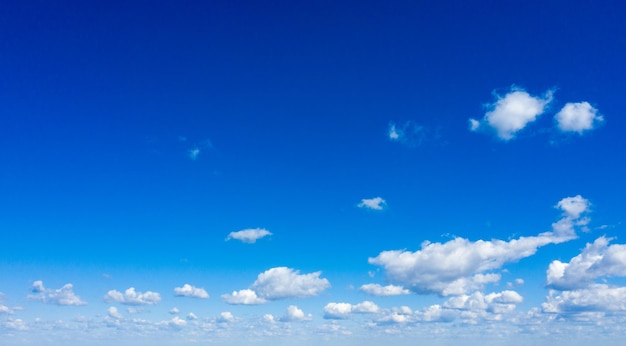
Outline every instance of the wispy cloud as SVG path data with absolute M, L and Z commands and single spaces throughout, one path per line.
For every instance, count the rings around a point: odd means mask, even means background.
M 495 130 L 499 138 L 506 141 L 513 139 L 517 133 L 523 129 L 529 124 L 534 121 L 545 111 L 546 107 L 552 100 L 553 91 L 548 91 L 541 96 L 532 96 L 523 89 L 518 87 L 513 86 L 508 94 L 501 96 L 494 91 L 494 97 L 497 99 L 492 103 L 486 105 L 487 111 L 482 120 L 470 119 L 470 131 L 477 131 L 486 126 Z
M 586 131 L 592 130 L 604 121 L 603 116 L 599 114 L 597 109 L 593 107 L 587 102 L 581 102 L 579 103 L 567 103 L 554 117 L 559 129 L 564 132 L 574 132 L 581 134 Z
M 134 287 L 130 287 L 123 293 L 116 290 L 110 290 L 104 297 L 105 301 L 109 302 L 114 301 L 122 304 L 131 305 L 153 305 L 159 303 L 161 300 L 160 294 L 155 292 L 149 291 L 144 293 L 140 292 L 136 292 Z
M 376 210 L 382 210 L 386 207 L 387 203 L 386 202 L 383 198 L 379 197 L 373 197 L 375 198 L 366 199 L 362 199 L 360 203 L 357 205 L 360 209 L 361 208 Z
M 247 229 L 229 233 L 226 239 L 227 241 L 233 239 L 241 241 L 245 243 L 255 243 L 259 239 L 273 234 L 269 231 L 262 228 L 255 228 L 253 229 Z
M 32 294 L 27 298 L 41 301 L 47 303 L 65 306 L 71 305 L 74 306 L 86 305 L 87 303 L 79 298 L 73 291 L 73 286 L 70 282 L 59 289 L 48 289 L 44 287 L 43 282 L 39 280 L 32 283 Z
M 204 288 L 198 288 L 194 286 L 188 284 L 184 284 L 182 287 L 178 287 L 174 288 L 174 292 L 176 296 L 188 297 L 204 299 L 208 299 L 209 298 L 209 294 L 207 292 Z

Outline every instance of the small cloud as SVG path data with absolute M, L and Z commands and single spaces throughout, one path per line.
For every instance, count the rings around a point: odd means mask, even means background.
M 368 314 L 371 313 L 377 313 L 381 310 L 376 304 L 370 301 L 364 301 L 360 303 L 355 305 L 348 303 L 338 303 L 332 302 L 327 304 L 324 308 L 324 319 L 345 319 L 349 318 L 352 313 Z
M 116 290 L 111 290 L 104 296 L 105 302 L 114 301 L 122 304 L 131 305 L 153 305 L 158 303 L 161 299 L 160 294 L 155 292 L 149 291 L 143 293 L 134 291 L 136 289 L 132 287 L 127 289 L 124 293 L 122 293 Z
M 287 310 L 284 316 L 280 318 L 280 321 L 284 322 L 303 321 L 308 321 L 312 320 L 312 315 L 310 314 L 306 314 L 300 309 L 296 306 L 294 305 L 290 305 Z
M 188 157 L 193 160 L 196 160 L 200 154 L 200 152 L 201 152 L 199 148 L 196 147 L 191 149 L 188 152 Z
M 236 305 L 252 305 L 263 304 L 267 302 L 265 299 L 258 297 L 255 291 L 248 289 L 238 291 L 234 291 L 230 294 L 225 294 L 220 297 L 229 304 Z
M 218 317 L 217 321 L 223 323 L 227 323 L 234 322 L 235 320 L 235 318 L 231 312 L 226 311 L 221 313 L 219 319 Z
M 368 294 L 375 296 L 388 296 L 403 295 L 410 294 L 410 291 L 401 286 L 392 285 L 382 286 L 378 284 L 365 284 L 360 287 L 360 290 Z
M 205 289 L 196 287 L 188 284 L 184 284 L 182 287 L 178 287 L 174 288 L 175 295 L 177 296 L 197 298 L 204 299 L 208 299 L 209 295 Z
M 117 308 L 112 306 L 107 309 L 107 315 L 112 318 L 118 320 L 123 318 L 123 315 L 120 313 L 119 312 Z
M 173 308 L 168 311 L 168 312 L 173 315 L 175 315 L 179 313 L 180 312 L 178 308 L 176 307 Z
M 425 127 L 420 125 L 413 121 L 407 121 L 400 125 L 396 125 L 394 122 L 390 122 L 388 126 L 387 136 L 390 141 L 400 143 L 407 146 L 412 147 L 416 147 L 422 144 L 426 140 L 431 139 L 428 132 L 429 132 Z
M 545 108 L 552 100 L 553 91 L 549 90 L 542 96 L 532 96 L 523 89 L 513 86 L 510 92 L 503 96 L 494 93 L 496 101 L 486 105 L 488 110 L 485 114 L 482 121 L 474 119 L 469 119 L 470 127 L 470 131 L 477 131 L 485 125 L 490 127 L 496 131 L 498 137 L 505 141 L 513 139 L 517 133 L 536 120 L 538 116 L 544 113 Z
M 47 303 L 64 306 L 75 306 L 86 305 L 87 303 L 81 300 L 73 291 L 73 286 L 70 282 L 59 289 L 46 289 L 41 280 L 33 282 L 32 289 L 33 294 L 28 296 L 29 299 L 39 300 L 45 303 Z
M 383 198 L 379 197 L 373 197 L 375 198 L 367 199 L 362 199 L 361 202 L 357 205 L 359 208 L 363 208 L 375 210 L 383 210 L 386 205 L 386 201 Z
M 192 312 L 191 312 L 187 315 L 186 319 L 189 320 L 197 320 L 198 318 L 198 316 Z
M 581 135 L 583 132 L 594 129 L 596 126 L 604 121 L 603 116 L 599 115 L 597 109 L 593 107 L 587 102 L 582 102 L 578 103 L 567 103 L 554 117 L 558 127 L 563 132 L 575 132 Z
M 268 236 L 272 235 L 272 233 L 265 229 L 259 228 L 253 229 L 247 229 L 239 231 L 229 233 L 228 238 L 227 236 L 226 241 L 233 239 L 239 240 L 245 243 L 255 243 L 259 239 Z

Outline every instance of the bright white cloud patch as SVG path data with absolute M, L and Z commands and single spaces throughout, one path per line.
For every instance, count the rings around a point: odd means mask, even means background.
M 267 302 L 265 299 L 258 297 L 255 291 L 248 289 L 243 289 L 245 290 L 234 291 L 230 294 L 225 294 L 220 297 L 229 304 L 240 305 L 250 305 L 263 304 Z
M 231 304 L 261 304 L 271 300 L 294 298 L 303 298 L 316 296 L 331 286 L 326 278 L 320 278 L 321 272 L 317 272 L 306 274 L 300 274 L 299 271 L 285 267 L 276 267 L 259 274 L 257 278 L 250 288 L 222 295 L 222 299 Z
M 153 305 L 159 303 L 161 300 L 160 294 L 155 292 L 149 291 L 144 293 L 135 291 L 135 288 L 132 287 L 127 289 L 124 293 L 122 293 L 116 290 L 110 290 L 104 297 L 105 301 L 114 301 L 122 304 L 131 305 Z
M 77 306 L 84 305 L 87 303 L 79 298 L 73 291 L 73 286 L 70 282 L 59 289 L 48 289 L 44 287 L 43 282 L 39 280 L 34 282 L 32 286 L 32 294 L 28 296 L 28 298 L 42 301 L 43 303 L 47 303 L 65 306 Z
M 360 290 L 371 295 L 376 296 L 386 296 L 403 295 L 411 293 L 409 290 L 402 287 L 403 286 L 398 286 L 392 285 L 382 286 L 378 284 L 365 284 L 360 287 Z
M 586 131 L 591 130 L 600 123 L 604 121 L 604 118 L 598 114 L 598 110 L 590 105 L 588 102 L 582 102 L 578 103 L 568 103 L 554 116 L 559 129 L 564 132 L 575 132 L 581 134 Z
M 355 305 L 348 303 L 338 303 L 332 302 L 327 304 L 324 308 L 324 319 L 345 319 L 349 318 L 352 313 L 359 313 L 366 314 L 373 313 L 377 313 L 381 310 L 376 304 L 370 301 L 364 301 L 360 303 Z
M 508 241 L 494 239 L 490 241 L 480 240 L 473 242 L 463 238 L 456 238 L 445 243 L 437 243 L 423 242 L 421 250 L 413 252 L 402 250 L 383 251 L 378 256 L 369 259 L 369 263 L 381 266 L 385 269 L 387 277 L 391 282 L 397 283 L 419 294 L 425 294 L 434 293 L 443 296 L 466 294 L 468 291 L 478 289 L 489 283 L 494 283 L 500 281 L 500 274 L 491 272 L 500 268 L 505 264 L 517 261 L 534 254 L 538 248 L 546 245 L 564 242 L 575 238 L 576 234 L 574 228 L 580 220 L 582 213 L 587 210 L 588 202 L 583 209 L 579 204 L 571 202 L 572 198 L 565 198 L 558 205 L 564 212 L 563 218 L 553 225 L 553 232 L 542 233 L 537 236 L 522 237 Z M 573 200 L 585 200 L 579 196 L 575 196 Z
M 499 138 L 503 140 L 510 140 L 514 138 L 515 134 L 523 129 L 530 123 L 536 120 L 538 116 L 542 114 L 547 106 L 552 100 L 552 92 L 548 91 L 541 97 L 531 95 L 521 88 L 512 87 L 510 92 L 503 96 L 494 93 L 497 99 L 494 103 L 486 105 L 488 109 L 482 121 L 474 119 L 470 119 L 470 130 L 476 131 L 485 125 L 489 126 L 495 130 Z
M 227 323 L 234 322 L 236 319 L 232 313 L 227 311 L 225 312 L 221 312 L 219 318 L 218 317 L 217 321 L 223 323 Z
M 515 309 L 516 305 L 523 302 L 523 297 L 517 292 L 511 290 L 507 290 L 497 293 L 492 293 L 485 295 L 480 292 L 475 292 L 471 295 L 463 295 L 450 298 L 443 306 L 447 308 L 462 310 L 483 310 L 498 313 L 503 313 L 510 312 Z
M 195 298 L 208 299 L 209 295 L 205 289 L 196 287 L 188 284 L 184 284 L 182 287 L 178 287 L 174 288 L 175 295 L 178 296 L 190 297 Z
M 383 210 L 386 205 L 386 201 L 383 198 L 379 197 L 373 197 L 375 198 L 366 199 L 362 199 L 361 201 L 358 205 L 359 208 L 363 208 L 375 210 Z
M 620 244 L 609 245 L 610 238 L 600 237 L 591 244 L 587 244 L 581 253 L 573 258 L 567 263 L 556 260 L 551 263 L 547 271 L 547 286 L 553 288 L 560 290 L 569 290 L 587 287 L 594 283 L 595 280 L 602 277 L 626 277 L 626 245 Z
M 245 243 L 255 243 L 257 240 L 266 236 L 272 235 L 272 233 L 265 229 L 259 228 L 253 229 L 247 229 L 235 232 L 230 232 L 226 240 L 236 239 L 234 240 L 239 240 Z
M 280 321 L 284 322 L 303 321 L 308 321 L 312 320 L 312 315 L 310 314 L 306 314 L 300 309 L 296 306 L 294 305 L 290 305 L 287 310 L 284 316 L 280 318 Z
M 605 284 L 593 284 L 586 288 L 569 291 L 559 292 L 555 290 L 550 290 L 546 302 L 542 304 L 543 311 L 549 313 L 558 313 L 562 314 L 569 313 L 581 313 L 593 311 L 603 312 L 618 311 L 626 311 L 626 287 L 611 287 Z
M 107 315 L 112 318 L 115 319 L 122 319 L 123 317 L 124 316 L 120 313 L 116 307 L 109 307 L 107 310 Z

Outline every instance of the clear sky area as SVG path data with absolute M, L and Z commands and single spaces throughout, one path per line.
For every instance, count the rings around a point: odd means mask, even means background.
M 1 1 L 0 6 L 0 345 L 8 345 L 392 345 L 552 345 L 622 345 L 626 335 L 626 240 L 625 236 L 626 116 L 626 5 L 621 1 L 48 1 Z

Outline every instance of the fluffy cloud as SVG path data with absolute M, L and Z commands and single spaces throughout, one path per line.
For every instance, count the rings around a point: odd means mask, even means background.
M 238 305 L 250 305 L 263 304 L 268 301 L 257 296 L 256 292 L 250 289 L 243 289 L 245 290 L 234 291 L 230 294 L 224 294 L 220 297 L 229 304 Z
M 272 233 L 265 229 L 257 228 L 253 229 L 247 229 L 235 232 L 230 232 L 226 240 L 236 239 L 234 240 L 239 240 L 245 243 L 255 243 L 257 240 L 266 236 L 272 235 Z
M 542 96 L 532 96 L 522 89 L 516 87 L 512 87 L 510 92 L 502 97 L 494 92 L 494 96 L 498 99 L 493 103 L 487 105 L 488 110 L 485 115 L 482 121 L 470 119 L 470 130 L 475 131 L 486 125 L 496 130 L 498 137 L 503 140 L 510 140 L 514 138 L 515 134 L 524 128 L 530 123 L 536 120 L 537 117 L 543 113 L 546 107 L 552 101 L 552 92 L 548 91 Z
M 217 321 L 223 323 L 227 323 L 234 322 L 236 319 L 232 313 L 227 311 L 225 312 L 221 312 L 219 318 L 218 317 Z
M 476 292 L 471 295 L 463 295 L 450 298 L 444 305 L 443 307 L 460 310 L 483 310 L 495 313 L 504 313 L 513 311 L 518 303 L 523 302 L 523 297 L 517 292 L 511 290 L 508 290 L 497 293 L 492 293 L 485 295 L 480 292 Z
M 8 314 L 12 314 L 13 312 L 13 310 L 8 307 L 4 305 L 0 304 L 0 313 Z
M 280 318 L 280 321 L 284 322 L 301 321 L 308 321 L 312 320 L 312 315 L 310 314 L 306 314 L 300 309 L 296 306 L 294 305 L 290 305 L 287 310 L 284 316 Z
M 173 308 L 168 311 L 168 312 L 173 315 L 175 315 L 179 313 L 181 311 L 176 307 Z
M 360 287 L 360 290 L 371 295 L 376 296 L 386 296 L 403 295 L 408 294 L 411 292 L 401 286 L 397 286 L 393 285 L 382 286 L 378 284 L 365 284 Z
M 500 274 L 488 272 L 498 269 L 504 265 L 532 255 L 536 252 L 538 248 L 549 244 L 560 243 L 577 237 L 573 228 L 579 222 L 582 214 L 587 210 L 588 204 L 581 196 L 564 198 L 557 206 L 565 212 L 561 220 L 553 225 L 553 231 L 540 234 L 538 236 L 522 237 L 508 241 L 498 240 L 485 241 L 481 240 L 473 242 L 463 238 L 456 238 L 445 243 L 437 243 L 423 242 L 421 250 L 413 252 L 402 250 L 383 251 L 377 256 L 369 259 L 369 263 L 381 266 L 385 269 L 387 277 L 391 282 L 397 283 L 419 294 L 425 294 L 434 293 L 443 296 L 466 294 L 469 290 L 479 289 L 486 284 L 498 282 L 500 278 Z
M 563 217 L 557 222 L 552 224 L 553 232 L 556 234 L 563 236 L 575 236 L 575 227 L 581 227 L 585 231 L 587 230 L 586 226 L 591 220 L 583 215 L 589 212 L 591 204 L 588 200 L 579 195 L 576 196 L 564 198 L 555 205 L 555 208 L 562 210 Z
M 120 313 L 119 312 L 117 308 L 112 306 L 107 309 L 107 314 L 110 318 L 117 319 L 119 319 L 118 320 L 123 318 L 123 315 Z
M 559 292 L 555 290 L 550 290 L 546 302 L 542 304 L 543 311 L 549 313 L 558 313 L 562 314 L 569 313 L 581 313 L 593 311 L 607 312 L 610 311 L 626 311 L 626 287 L 611 287 L 605 284 L 593 284 L 586 288 L 570 291 Z
M 386 205 L 386 201 L 383 198 L 379 197 L 373 197 L 375 198 L 367 199 L 362 199 L 361 202 L 357 205 L 359 208 L 363 208 L 375 210 L 383 210 Z
M 32 285 L 32 294 L 28 296 L 28 298 L 42 301 L 43 303 L 47 303 L 65 306 L 77 306 L 84 305 L 87 303 L 81 300 L 73 291 L 73 286 L 70 282 L 59 289 L 48 289 L 44 287 L 43 282 L 39 280 L 34 282 Z
M 365 301 L 355 305 L 348 303 L 338 303 L 332 302 L 327 304 L 324 308 L 324 319 L 347 319 L 353 313 L 377 313 L 381 310 L 376 304 L 370 301 Z
M 182 287 L 178 287 L 174 288 L 175 295 L 178 296 L 191 297 L 195 298 L 208 299 L 209 295 L 206 291 L 206 290 L 202 288 L 198 288 L 188 284 L 184 284 Z
M 573 258 L 567 263 L 556 260 L 551 263 L 547 271 L 547 286 L 553 288 L 560 290 L 569 290 L 583 288 L 591 285 L 596 279 L 601 277 L 618 276 L 622 277 L 626 276 L 626 245 L 620 244 L 609 245 L 610 238 L 600 237 L 591 244 L 587 244 L 581 253 Z
M 109 302 L 114 301 L 122 304 L 131 305 L 153 305 L 159 303 L 161 299 L 160 294 L 155 292 L 149 291 L 143 293 L 134 291 L 136 289 L 132 287 L 127 289 L 124 293 L 122 293 L 116 290 L 110 290 L 104 297 L 105 301 Z
M 585 131 L 592 130 L 595 126 L 604 121 L 604 118 L 598 114 L 598 110 L 593 107 L 587 102 L 581 102 L 579 103 L 567 103 L 555 116 L 555 120 L 559 129 L 564 132 L 576 132 L 581 134 Z
M 331 286 L 326 278 L 320 278 L 321 272 L 317 272 L 306 274 L 300 274 L 299 271 L 285 267 L 276 267 L 259 274 L 254 283 L 247 289 L 232 292 L 232 294 L 228 294 L 222 295 L 222 299 L 231 304 L 261 304 L 267 301 L 272 300 L 292 298 L 302 298 L 315 296 Z

